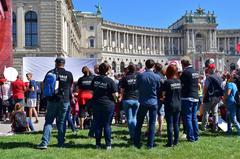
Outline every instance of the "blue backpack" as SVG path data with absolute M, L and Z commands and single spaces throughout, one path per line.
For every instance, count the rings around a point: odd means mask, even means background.
M 45 77 L 44 82 L 44 87 L 43 92 L 45 97 L 49 97 L 54 96 L 56 92 L 55 91 L 56 83 L 57 79 L 57 75 L 55 70 L 54 70 L 52 71 L 51 71 L 48 73 L 47 74 Z

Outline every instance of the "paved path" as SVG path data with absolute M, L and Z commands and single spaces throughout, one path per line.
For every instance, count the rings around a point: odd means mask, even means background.
M 9 123 L 4 122 L 0 122 L 0 136 L 5 136 L 12 135 L 12 133 L 10 133 L 11 129 L 11 124 Z M 36 123 L 32 123 L 34 124 L 35 131 L 39 131 L 43 130 L 43 126 L 45 121 L 45 117 L 39 117 L 39 123 L 35 124 Z M 35 118 L 33 118 L 32 121 L 35 121 Z

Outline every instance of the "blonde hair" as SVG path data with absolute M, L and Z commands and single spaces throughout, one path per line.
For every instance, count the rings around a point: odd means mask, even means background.
M 14 111 L 20 111 L 18 110 L 22 111 L 24 107 L 19 103 L 16 103 L 14 109 Z

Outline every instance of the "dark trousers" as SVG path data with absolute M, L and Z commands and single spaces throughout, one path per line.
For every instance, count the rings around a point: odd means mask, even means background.
M 104 107 L 100 105 L 98 105 L 93 109 L 94 123 L 95 131 L 96 145 L 100 146 L 101 144 L 102 131 L 104 128 L 104 134 L 106 145 L 107 146 L 111 146 L 111 125 L 114 112 L 114 106 Z
M 141 135 L 141 131 L 145 116 L 149 110 L 149 120 L 148 127 L 149 125 L 148 141 L 147 145 L 150 149 L 151 148 L 154 146 L 155 128 L 156 119 L 157 111 L 158 106 L 156 105 L 141 105 L 140 103 L 139 109 L 137 115 L 137 122 L 135 132 L 134 140 L 134 144 L 135 146 L 139 146 L 140 145 Z
M 3 102 L 1 98 L 0 99 L 0 120 L 3 120 L 3 113 L 4 115 L 3 110 Z
M 170 112 L 166 112 L 165 115 L 167 123 L 167 127 L 168 143 L 170 145 L 174 145 L 172 144 L 176 145 L 178 143 L 179 135 L 179 124 L 178 126 L 179 120 L 180 112 L 173 112 L 175 113 Z M 174 132 L 174 142 L 173 139 L 173 130 Z

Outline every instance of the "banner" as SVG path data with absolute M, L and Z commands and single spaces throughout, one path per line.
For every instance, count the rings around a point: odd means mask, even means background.
M 37 81 L 43 81 L 43 80 L 45 76 L 48 71 L 55 68 L 55 61 L 56 57 L 24 57 L 23 60 L 23 80 L 26 81 L 27 81 L 26 76 L 27 73 L 31 72 L 33 75 L 33 79 Z M 93 73 L 94 68 L 94 64 L 95 66 L 97 63 L 97 59 L 89 59 L 71 58 L 66 58 L 66 60 L 65 69 L 73 74 L 74 80 L 75 81 L 77 81 L 79 77 L 83 76 L 82 71 L 82 67 L 87 66 Z
M 11 0 L 0 0 L 0 74 L 2 74 L 4 70 L 5 66 L 6 67 L 12 66 L 12 51 L 13 53 L 12 44 L 12 13 L 11 4 Z

